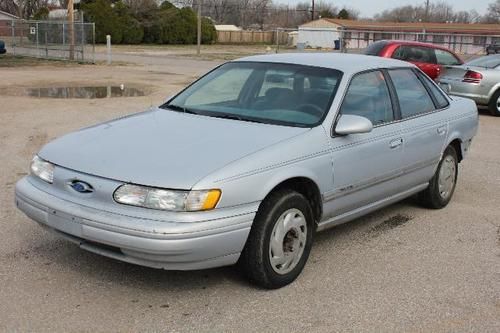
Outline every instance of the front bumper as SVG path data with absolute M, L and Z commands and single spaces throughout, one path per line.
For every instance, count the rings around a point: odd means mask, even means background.
M 209 221 L 173 222 L 154 220 L 139 216 L 131 216 L 100 210 L 71 202 L 45 192 L 35 186 L 25 177 L 16 184 L 15 200 L 17 207 L 32 219 L 78 245 L 83 249 L 102 255 L 131 263 L 150 267 L 177 270 L 195 270 L 230 265 L 236 263 L 245 244 L 255 215 L 254 208 L 242 207 L 241 213 L 217 218 Z M 129 226 L 134 225 L 138 227 L 123 227 L 123 220 Z

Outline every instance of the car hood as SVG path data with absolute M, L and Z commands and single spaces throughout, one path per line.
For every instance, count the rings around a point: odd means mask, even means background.
M 71 133 L 49 143 L 39 153 L 40 157 L 57 165 L 85 173 L 116 180 L 145 185 L 177 189 L 189 189 L 205 176 L 240 158 L 309 130 L 304 128 L 270 125 L 181 113 L 157 108 L 149 111 L 114 120 Z

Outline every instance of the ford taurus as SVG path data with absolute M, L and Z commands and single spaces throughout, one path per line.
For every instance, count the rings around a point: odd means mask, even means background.
M 30 218 L 86 250 L 130 263 L 172 270 L 191 270 L 238 264 L 252 281 L 265 288 L 278 288 L 290 283 L 300 274 L 309 256 L 315 232 L 346 222 L 415 194 L 426 207 L 443 208 L 451 199 L 457 182 L 458 164 L 465 157 L 477 129 L 478 113 L 473 100 L 447 95 L 414 65 L 402 61 L 361 55 L 296 53 L 247 57 L 220 65 L 157 108 L 80 130 L 50 142 L 32 159 L 31 173 L 16 184 L 16 205 Z

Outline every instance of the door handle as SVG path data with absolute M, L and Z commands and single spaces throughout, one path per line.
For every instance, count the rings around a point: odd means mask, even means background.
M 445 134 L 447 129 L 446 125 L 442 126 L 441 126 L 437 128 L 437 132 L 439 135 L 443 135 Z
M 402 142 L 403 144 L 403 139 L 401 138 L 397 138 L 399 139 L 392 140 L 390 143 L 390 148 L 393 149 L 397 148 L 397 147 L 401 146 Z

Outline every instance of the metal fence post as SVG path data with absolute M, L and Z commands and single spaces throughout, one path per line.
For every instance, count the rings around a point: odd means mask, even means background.
M 45 50 L 46 58 L 48 58 L 49 57 L 48 52 L 48 35 L 46 30 L 45 32 Z
M 82 61 L 85 61 L 85 56 L 84 58 L 85 50 L 85 26 L 83 22 L 80 23 L 81 35 L 81 53 Z
M 11 42 L 13 50 L 13 54 L 16 55 L 16 49 L 15 32 L 15 21 L 13 20 L 11 21 L 12 35 Z
M 39 24 L 40 23 L 36 22 L 36 27 L 35 25 L 36 33 L 36 49 L 37 57 L 40 57 L 39 50 Z
M 279 51 L 279 28 L 277 28 L 276 31 L 276 53 L 280 52 Z
M 92 23 L 92 62 L 95 63 L 95 23 Z
M 111 65 L 112 60 L 111 49 L 111 37 L 110 35 L 106 35 L 107 49 L 107 64 L 110 65 Z

